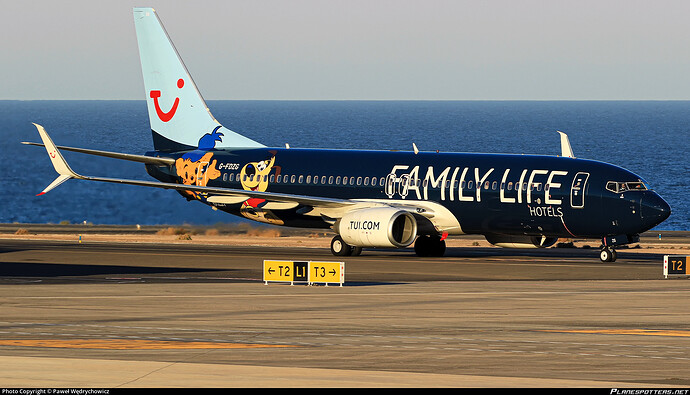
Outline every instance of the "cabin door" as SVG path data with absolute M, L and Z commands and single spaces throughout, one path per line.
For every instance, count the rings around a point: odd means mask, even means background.
M 576 209 L 580 209 L 584 208 L 585 204 L 585 197 L 586 185 L 589 177 L 589 173 L 580 172 L 575 175 L 572 185 L 570 197 L 571 207 Z

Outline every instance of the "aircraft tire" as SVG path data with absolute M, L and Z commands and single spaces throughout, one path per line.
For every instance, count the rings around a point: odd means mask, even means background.
M 603 262 L 615 262 L 617 257 L 617 254 L 615 250 L 612 250 L 608 248 L 603 248 L 600 252 L 600 260 Z
M 437 237 L 425 235 L 420 235 L 415 242 L 414 249 L 417 256 L 424 257 L 440 257 L 445 254 L 446 246 L 445 240 L 440 240 L 440 237 Z
M 429 249 L 430 240 L 430 236 L 421 235 L 417 237 L 414 246 L 414 250 L 417 256 L 424 257 L 428 256 L 430 248 Z
M 446 248 L 446 244 L 445 240 L 438 240 L 437 243 L 434 256 L 439 257 L 441 257 L 445 255 Z
M 348 256 L 352 255 L 352 247 L 343 241 L 340 235 L 336 235 L 331 242 L 331 251 L 333 255 L 338 256 Z

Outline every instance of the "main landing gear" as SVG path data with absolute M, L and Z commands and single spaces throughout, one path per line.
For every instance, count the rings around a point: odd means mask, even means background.
M 440 236 L 435 235 L 431 236 L 427 235 L 420 235 L 415 242 L 414 249 L 417 256 L 424 257 L 440 257 L 445 254 L 446 246 L 445 240 Z M 336 235 L 331 241 L 331 251 L 334 256 L 356 256 L 360 255 L 362 251 L 362 247 L 352 246 L 346 243 L 340 235 Z
M 420 235 L 415 242 L 414 249 L 417 256 L 424 257 L 440 257 L 445 254 L 446 246 L 445 240 L 444 240 L 439 236 Z
M 338 256 L 356 256 L 360 255 L 362 251 L 362 247 L 351 246 L 344 242 L 340 235 L 336 235 L 331 242 L 331 251 L 333 255 Z

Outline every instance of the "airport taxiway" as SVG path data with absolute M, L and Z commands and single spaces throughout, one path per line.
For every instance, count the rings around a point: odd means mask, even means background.
M 32 237 L 7 237 L 0 238 L 0 364 L 0 382 L 7 387 L 594 387 L 687 387 L 690 383 L 690 330 L 688 326 L 690 283 L 685 279 L 663 279 L 659 249 L 620 250 L 617 263 L 599 263 L 596 249 L 552 249 L 519 251 L 485 247 L 450 247 L 446 258 L 418 258 L 408 251 L 380 250 L 346 258 L 346 286 L 265 285 L 261 280 L 262 259 L 335 260 L 326 248 L 221 245 L 192 242 L 135 243 Z M 664 238 L 673 253 L 689 253 L 684 235 Z

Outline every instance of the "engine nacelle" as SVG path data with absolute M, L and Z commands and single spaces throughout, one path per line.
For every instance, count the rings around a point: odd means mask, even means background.
M 417 223 L 413 215 L 406 211 L 390 207 L 373 208 L 354 210 L 345 214 L 338 223 L 336 230 L 345 243 L 353 246 L 364 247 L 406 247 L 413 243 L 417 234 Z
M 557 242 L 558 238 L 541 236 L 521 236 L 499 235 L 485 235 L 486 240 L 490 243 L 496 246 L 507 248 L 544 248 L 552 246 Z

